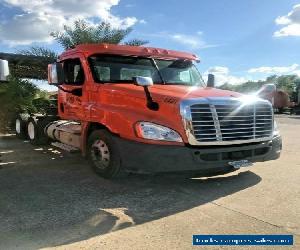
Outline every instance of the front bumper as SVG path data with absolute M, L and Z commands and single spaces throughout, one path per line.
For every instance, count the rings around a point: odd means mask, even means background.
M 281 136 L 275 136 L 272 140 L 264 142 L 230 146 L 200 146 L 202 147 L 157 145 L 135 142 L 116 137 L 114 138 L 119 147 L 122 161 L 122 166 L 131 172 L 149 173 L 162 172 L 178 172 L 182 171 L 203 172 L 215 172 L 231 170 L 233 168 L 227 163 L 231 161 L 246 159 L 252 162 L 258 162 L 279 159 L 282 146 L 282 141 Z

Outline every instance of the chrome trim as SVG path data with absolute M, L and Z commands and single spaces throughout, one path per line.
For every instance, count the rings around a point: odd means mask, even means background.
M 253 137 L 255 140 L 256 136 L 256 105 L 254 105 L 254 113 L 253 111 L 254 120 L 253 133 Z M 273 132 L 273 129 L 272 130 Z
M 215 106 L 213 104 L 209 104 L 209 105 L 211 112 L 214 124 L 214 126 L 216 131 L 215 135 L 216 133 L 216 140 L 218 141 L 222 141 L 222 135 L 220 126 L 220 122 L 219 121 L 217 112 Z
M 229 145 L 249 143 L 265 141 L 271 140 L 273 138 L 274 126 L 274 116 L 273 112 L 272 105 L 269 101 L 256 97 L 252 97 L 251 103 L 263 103 L 269 106 L 272 114 L 270 118 L 272 121 L 271 135 L 269 137 L 257 138 L 242 140 L 223 141 L 218 115 L 216 111 L 215 105 L 233 105 L 239 102 L 242 106 L 245 101 L 243 97 L 239 98 L 229 97 L 210 97 L 206 98 L 202 97 L 200 98 L 194 98 L 182 100 L 180 103 L 180 114 L 181 114 L 188 141 L 190 145 Z M 209 142 L 201 142 L 196 139 L 194 135 L 192 120 L 191 106 L 196 104 L 206 104 L 210 106 L 211 113 L 213 118 L 214 127 L 216 130 L 216 136 L 217 140 Z M 255 132 L 254 137 L 257 133 L 256 126 L 257 117 L 254 115 L 254 121 L 252 124 L 254 127 Z M 254 111 L 256 115 L 257 110 L 256 109 L 256 105 L 254 105 L 255 109 Z

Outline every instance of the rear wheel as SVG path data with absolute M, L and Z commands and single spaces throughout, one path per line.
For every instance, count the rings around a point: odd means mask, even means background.
M 45 125 L 43 121 L 44 120 L 37 120 L 32 117 L 31 116 L 28 120 L 27 127 L 27 131 L 29 140 L 31 144 L 36 145 L 40 145 L 47 144 L 49 141 L 48 137 L 45 135 L 44 131 Z
M 121 170 L 121 160 L 119 152 L 117 145 L 114 141 L 112 135 L 108 131 L 104 130 L 95 130 L 90 134 L 88 141 L 87 153 L 88 159 L 94 171 L 99 175 L 104 178 L 109 179 L 119 177 L 124 173 Z
M 16 136 L 21 139 L 26 139 L 27 137 L 26 120 L 25 122 L 19 114 L 16 118 L 15 123 L 15 128 Z
M 27 125 L 27 130 L 28 136 L 30 143 L 34 145 L 38 145 L 39 144 L 38 141 L 38 132 L 37 125 L 34 119 L 33 118 L 29 118 Z
M 284 112 L 284 108 L 278 108 L 278 112 L 279 114 L 283 114 Z

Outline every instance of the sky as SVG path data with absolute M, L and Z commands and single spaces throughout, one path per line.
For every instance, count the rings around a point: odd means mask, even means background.
M 35 45 L 43 46 L 61 52 L 62 48 L 48 35 L 52 31 L 61 30 L 64 24 L 72 24 L 77 18 L 84 18 L 96 24 L 103 20 L 110 22 L 113 27 L 132 27 L 133 31 L 128 38 L 136 38 L 148 40 L 150 46 L 190 52 L 197 54 L 201 60 L 198 68 L 204 76 L 210 73 L 215 73 L 218 85 L 225 83 L 237 84 L 250 80 L 263 79 L 270 75 L 295 74 L 300 75 L 300 0 L 188 0 L 184 1 L 172 0 L 157 1 L 151 0 L 14 0 L 0 0 L 0 52 L 14 52 Z

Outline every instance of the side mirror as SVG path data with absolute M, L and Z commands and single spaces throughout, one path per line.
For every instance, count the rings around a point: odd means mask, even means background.
M 211 88 L 215 87 L 215 76 L 212 74 L 208 74 L 207 87 L 213 87 Z
M 61 63 L 53 63 L 48 65 L 48 83 L 51 85 L 59 85 L 63 84 L 64 80 L 63 67 Z
M 133 78 L 135 85 L 140 86 L 144 88 L 144 91 L 146 96 L 147 104 L 146 104 L 149 109 L 154 111 L 158 111 L 159 109 L 159 105 L 157 102 L 153 101 L 152 97 L 148 88 L 148 87 L 153 85 L 153 81 L 151 77 L 146 77 L 136 76 L 138 77 L 133 77 Z
M 138 77 L 133 77 L 133 78 L 135 85 L 141 86 L 144 87 L 151 86 L 153 85 L 153 81 L 151 77 L 147 77 L 137 76 Z
M 9 71 L 9 67 L 8 62 L 9 61 L 5 60 L 0 59 L 0 82 L 6 82 L 8 81 Z

